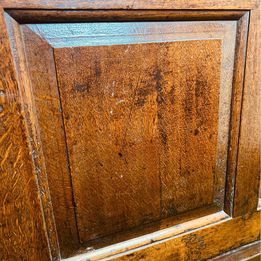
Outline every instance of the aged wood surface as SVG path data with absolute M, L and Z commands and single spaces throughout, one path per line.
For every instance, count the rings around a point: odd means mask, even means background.
M 249 215 L 232 219 L 227 216 L 224 212 L 221 212 L 198 219 L 164 230 L 158 231 L 154 233 L 118 244 L 113 245 L 94 251 L 76 256 L 64 260 L 68 261 L 109 260 L 167 260 L 177 260 L 181 261 L 200 260 L 206 260 L 222 253 L 249 243 L 258 240 L 260 235 L 260 227 L 259 211 Z M 169 237 L 164 234 L 169 231 Z
M 62 256 L 68 256 L 79 242 L 76 225 L 71 183 L 65 142 L 63 125 L 59 95 L 57 87 L 56 73 L 53 54 L 53 50 L 47 42 L 31 31 L 28 27 L 23 26 L 23 36 L 26 52 L 27 64 L 32 87 L 32 93 L 36 109 L 36 114 L 39 124 L 39 130 L 41 134 L 41 141 L 43 145 L 43 152 L 48 180 L 49 187 L 52 199 L 52 205 L 54 210 L 56 225 L 59 237 L 59 242 Z
M 30 79 L 28 75 L 26 59 L 23 42 L 21 34 L 20 25 L 13 20 L 10 16 L 6 15 L 5 18 L 7 25 L 8 32 L 10 40 L 14 63 L 18 81 L 18 86 L 20 93 L 25 117 L 26 121 L 25 121 L 30 144 L 32 152 L 32 156 L 31 160 L 33 161 L 37 178 L 42 205 L 46 228 L 46 231 L 48 236 L 51 255 L 55 258 L 59 258 L 60 254 L 56 231 L 56 227 L 53 214 L 53 210 L 47 177 L 46 172 L 46 167 L 43 155 L 40 135 L 40 131 L 36 114 Z
M 0 10 L 0 76 L 0 89 L 5 93 L 6 97 L 3 109 L 0 113 L 0 259 L 4 261 L 31 260 L 50 260 L 49 248 L 46 234 L 44 226 L 43 213 L 41 207 L 38 187 L 30 153 L 29 150 L 27 133 L 24 125 L 21 102 L 12 60 L 11 53 L 2 10 Z
M 235 186 L 235 181 L 237 162 L 237 157 L 239 136 L 240 122 L 241 111 L 244 79 L 245 63 L 247 40 L 248 29 L 249 15 L 247 12 L 238 22 L 236 45 L 235 58 L 233 80 L 232 104 L 231 107 L 230 133 L 230 137 L 228 155 L 228 160 L 227 177 L 225 197 L 225 204 L 224 209 L 229 215 L 233 215 L 233 205 Z
M 50 9 L 106 9 L 244 9 L 242 10 L 256 8 L 260 2 L 257 0 L 215 0 L 211 1 L 205 0 L 189 0 L 191 1 L 183 0 L 153 0 L 143 1 L 127 0 L 123 1 L 111 0 L 95 0 L 97 1 L 89 0 L 82 1 L 60 0 L 32 0 L 28 1 L 20 0 L 0 0 L 0 6 L 7 8 L 27 8 Z
M 237 169 L 234 212 L 235 216 L 243 215 L 249 212 L 256 210 L 258 205 L 259 189 L 260 180 L 261 148 L 261 89 L 260 48 L 261 48 L 260 41 L 260 9 L 251 12 L 250 21 L 249 36 L 247 52 L 247 57 L 245 73 L 245 79 L 242 110 L 240 135 L 238 157 L 238 162 Z
M 245 13 L 245 11 L 232 11 L 196 11 L 181 10 L 183 11 L 175 10 L 83 10 L 20 10 L 12 9 L 7 11 L 14 19 L 20 23 L 33 23 L 44 22 L 48 21 L 48 23 L 55 22 L 85 22 L 92 21 L 96 22 L 101 21 L 148 21 L 171 21 L 176 20 L 180 21 L 182 20 L 187 21 L 210 20 L 236 20 L 242 17 Z
M 216 162 L 220 76 L 221 42 L 217 40 L 205 41 L 186 41 L 182 42 L 135 45 L 127 45 L 65 49 L 55 49 L 55 58 L 64 116 L 70 163 L 76 203 L 79 232 L 82 240 L 91 239 L 156 220 L 213 203 L 213 178 Z
M 241 247 L 237 248 L 225 253 L 211 259 L 209 260 L 214 261 L 225 261 L 244 260 L 252 260 L 251 257 L 254 257 L 260 255 L 261 251 L 261 241 L 255 241 L 255 242 L 245 245 Z M 260 261 L 260 259 L 256 259 L 258 260 Z
M 244 217 L 240 217 L 208 227 L 177 237 L 172 240 L 162 242 L 158 244 L 157 243 L 147 248 L 141 249 L 137 251 L 118 258 L 115 257 L 114 260 L 182 260 L 204 260 L 231 249 L 242 246 L 243 245 L 258 240 L 260 236 L 260 212 L 256 212 L 251 215 L 248 215 Z

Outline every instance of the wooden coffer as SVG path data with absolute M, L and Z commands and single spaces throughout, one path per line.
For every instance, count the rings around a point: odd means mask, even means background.
M 2 85 L 1 90 L 0 165 L 3 172 L 0 195 L 3 205 L 0 229 L 3 239 L 2 260 L 55 260 L 80 254 L 79 260 L 115 258 L 130 260 L 203 260 L 257 240 L 259 236 L 258 205 L 260 162 L 260 91 L 258 67 L 257 20 L 258 13 L 254 1 L 227 1 L 239 6 L 230 7 L 216 1 L 218 6 L 199 5 L 202 1 L 194 1 L 195 7 L 182 0 L 177 11 L 168 0 L 165 7 L 157 1 L 134 3 L 128 7 L 111 0 L 107 2 L 101 1 L 76 1 L 72 7 L 65 1 L 27 1 L 3 1 L 1 20 L 1 65 Z

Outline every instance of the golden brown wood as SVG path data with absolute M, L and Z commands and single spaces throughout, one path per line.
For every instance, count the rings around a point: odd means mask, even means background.
M 166 1 L 133 2 L 97 1 L 73 2 L 61 1 L 40 1 L 0 0 L 0 5 L 12 8 L 53 8 L 61 10 L 11 10 L 7 11 L 20 23 L 32 22 L 30 26 L 22 26 L 9 18 L 9 36 L 12 47 L 18 82 L 17 88 L 11 80 L 15 78 L 5 30 L 1 38 L 5 41 L 4 49 L 0 49 L 0 56 L 7 52 L 8 70 L 1 64 L 5 81 L 15 91 L 11 94 L 5 90 L 3 95 L 0 88 L 0 119 L 4 119 L 3 129 L 4 135 L 0 136 L 0 169 L 4 171 L 4 183 L 0 185 L 0 198 L 3 202 L 4 216 L 9 218 L 3 223 L 0 216 L 0 252 L 5 260 L 50 260 L 49 247 L 53 259 L 60 257 L 56 233 L 57 226 L 62 255 L 67 256 L 80 246 L 78 242 L 78 230 L 75 218 L 76 213 L 82 241 L 142 224 L 134 229 L 85 243 L 81 247 L 101 247 L 148 233 L 155 232 L 154 236 L 144 235 L 147 243 L 139 238 L 133 239 L 120 249 L 111 246 L 91 253 L 93 260 L 103 257 L 131 254 L 122 259 L 133 260 L 196 260 L 207 259 L 258 239 L 260 223 L 257 212 L 258 186 L 260 171 L 260 71 L 259 54 L 258 10 L 251 11 L 246 64 L 244 59 L 247 39 L 248 12 L 240 12 L 235 9 L 253 9 L 259 1 Z M 99 21 L 153 21 L 191 20 L 238 20 L 235 58 L 233 45 L 236 21 L 206 22 L 203 35 L 194 22 L 189 23 L 195 40 L 188 42 L 187 32 L 175 32 L 177 43 L 138 43 L 146 33 L 138 30 L 130 36 L 136 39 L 135 44 L 120 45 L 119 38 L 109 36 L 111 46 L 86 46 L 106 43 L 94 34 L 87 36 L 81 41 L 79 36 L 86 24 L 82 23 L 72 29 L 70 22 Z M 202 98 L 201 111 L 208 127 L 203 133 L 212 134 L 216 140 L 206 142 L 201 132 L 194 131 L 194 123 L 200 118 L 193 104 Z M 196 218 L 223 208 L 226 187 L 225 210 L 229 215 L 244 216 L 231 219 L 223 212 L 216 213 L 205 223 Z M 67 22 L 65 31 L 59 31 L 63 26 L 50 25 L 46 33 L 41 36 L 41 28 L 35 22 Z M 199 71 L 209 80 L 198 98 L 195 94 L 198 82 L 201 87 Z M 176 165 L 180 159 L 182 168 L 189 171 L 192 166 L 197 166 L 196 174 L 177 171 Z M 230 128 L 229 159 L 227 165 L 228 130 L 230 100 L 232 100 Z M 105 83 L 113 83 L 114 77 L 122 86 L 115 85 L 118 95 L 109 96 L 112 86 Z M 55 65 L 58 70 L 62 106 L 61 108 L 57 89 Z M 168 97 L 172 82 L 184 87 Z M 140 90 L 147 81 L 152 90 L 147 96 Z M 235 61 L 233 91 L 230 96 L 232 77 L 231 66 Z M 117 98 L 127 100 L 129 107 L 119 103 L 122 108 L 118 109 Z M 151 170 L 144 180 L 143 162 Z M 83 8 L 104 10 L 63 10 L 59 8 Z M 155 231 L 165 226 L 175 226 L 165 232 Z M 111 180 L 111 173 L 100 170 L 106 165 L 114 174 Z M 224 183 L 226 164 L 228 168 L 228 179 L 225 187 Z M 202 11 L 206 9 L 231 9 L 231 11 Z M 207 46 L 205 56 L 199 52 L 201 46 Z M 184 211 L 185 213 L 165 220 L 161 219 Z M 169 57 L 179 58 L 174 67 Z M 143 62 L 155 70 L 142 69 Z M 171 10 L 175 9 L 203 9 L 199 11 Z M 95 161 L 101 157 L 105 163 L 97 165 Z M 242 99 L 242 83 L 244 79 L 244 66 L 246 73 Z M 154 35 L 148 35 L 146 40 L 155 41 Z M 158 8 L 159 10 L 137 10 L 140 8 Z M 70 167 L 74 180 L 72 188 L 70 178 Z M 196 74 L 193 68 L 200 64 L 200 69 Z M 190 51 L 193 51 L 194 60 L 189 60 Z M 33 160 L 28 154 L 28 145 L 32 152 Z M 163 30 L 165 39 L 172 37 Z M 14 166 L 15 174 L 6 176 L 13 171 L 10 166 Z M 74 205 L 73 192 L 76 196 L 77 206 Z M 237 138 L 241 119 L 240 139 Z M 127 55 L 121 55 L 128 45 Z M 212 165 L 214 176 L 208 173 Z M 22 198 L 10 193 L 17 191 Z M 124 7 L 129 10 L 110 10 Z M 179 64 L 186 65 L 178 72 Z M 115 171 L 122 170 L 123 178 Z M 145 81 L 140 75 L 146 71 Z M 20 117 L 20 110 L 25 113 L 24 118 Z M 202 137 L 201 143 L 192 142 Z M 116 214 L 117 219 L 110 217 L 111 213 Z M 96 133 L 94 121 L 99 125 Z M 208 153 L 204 155 L 202 151 L 203 146 Z M 97 231 L 87 232 L 86 227 Z M 217 209 L 212 208 L 213 199 Z M 70 85 L 75 88 L 70 94 Z M 23 118 L 27 121 L 24 130 Z M 107 134 L 113 134 L 112 138 L 108 139 Z M 148 223 L 159 218 L 157 223 Z M 34 209 L 28 202 L 36 204 Z M 226 29 L 221 32 L 222 23 Z M 57 36 L 51 36 L 56 29 Z M 185 229 L 187 219 L 190 225 Z M 64 133 L 63 115 L 66 129 Z M 25 134 L 30 142 L 25 142 Z M 162 197 L 157 198 L 157 190 Z M 64 68 L 67 63 L 73 66 Z M 174 105 L 170 102 L 174 96 Z M 243 104 L 241 117 L 241 99 Z M 21 236 L 24 230 L 29 232 Z M 132 168 L 127 168 L 130 161 Z M 172 78 L 173 71 L 177 77 Z M 133 176 L 124 177 L 126 173 Z M 92 219 L 97 226 L 93 227 Z M 90 52 L 96 50 L 96 55 Z
M 75 247 L 79 243 L 74 212 L 74 206 L 69 169 L 67 158 L 66 146 L 64 138 L 64 132 L 59 95 L 57 85 L 55 67 L 53 54 L 53 50 L 49 44 L 26 27 L 23 27 L 23 38 L 26 51 L 27 65 L 29 72 L 29 76 L 31 80 L 32 92 L 36 110 L 36 114 L 41 132 L 41 141 L 43 144 L 43 152 L 45 159 L 45 163 L 49 187 L 52 199 L 52 204 L 54 211 L 59 239 L 59 243 L 62 255 L 67 256 Z
M 216 260 L 222 261 L 226 261 L 243 260 L 247 260 L 252 261 L 254 258 L 259 256 L 261 252 L 261 243 L 260 241 L 256 241 L 254 242 L 236 249 L 234 249 L 230 251 L 218 256 L 211 259 L 209 260 L 218 261 Z M 258 260 L 260 261 L 260 259 L 256 259 Z
M 260 235 L 260 221 L 258 212 L 245 216 L 244 218 L 240 217 L 232 219 L 227 216 L 224 212 L 220 212 L 206 217 L 194 220 L 166 230 L 161 231 L 115 245 L 95 251 L 91 251 L 88 253 L 79 255 L 65 260 L 68 261 L 107 260 L 171 260 L 177 260 L 181 261 L 190 260 L 206 260 L 219 254 L 252 242 L 258 240 Z M 168 237 L 164 236 L 165 232 L 171 232 Z M 201 229 L 197 229 L 198 224 Z M 193 226 L 195 229 L 189 229 Z
M 244 10 L 256 8 L 260 2 L 257 0 L 216 0 L 212 1 L 204 0 L 189 0 L 191 1 L 183 0 L 153 0 L 143 1 L 127 0 L 123 1 L 111 0 L 95 0 L 97 1 L 89 0 L 81 1 L 61 0 L 53 0 L 55 1 L 47 0 L 32 0 L 28 1 L 20 0 L 0 0 L 0 6 L 7 8 L 27 8 L 50 9 L 116 9 L 222 9 L 242 9 Z
M 33 161 L 37 178 L 41 200 L 43 207 L 43 211 L 46 227 L 46 232 L 48 236 L 50 249 L 52 257 L 57 258 L 60 256 L 55 224 L 52 205 L 46 172 L 46 168 L 43 156 L 41 140 L 40 135 L 40 131 L 36 114 L 34 101 L 32 95 L 30 78 L 28 76 L 26 60 L 26 55 L 25 57 L 23 42 L 19 25 L 10 17 L 6 14 L 5 19 L 7 26 L 9 36 L 13 55 L 13 59 L 15 66 L 15 71 L 17 75 L 18 85 L 20 93 L 26 121 L 26 127 L 32 154 L 30 159 Z
M 240 138 L 239 143 L 238 159 L 235 194 L 234 211 L 235 216 L 243 215 L 249 212 L 257 210 L 258 203 L 260 178 L 261 138 L 261 102 L 260 104 L 261 96 L 261 83 L 260 79 L 261 75 L 260 58 L 260 9 L 251 12 L 248 44 L 247 53 L 247 57 L 245 75 L 244 91 L 241 120 Z
M 231 109 L 230 132 L 230 136 L 228 156 L 227 180 L 226 184 L 225 203 L 224 209 L 229 215 L 233 214 L 234 195 L 235 185 L 235 181 L 237 162 L 238 143 L 239 137 L 240 120 L 242 103 L 243 88 L 244 80 L 245 62 L 245 58 L 247 42 L 247 38 L 249 18 L 249 14 L 247 12 L 238 22 L 236 45 L 235 59 L 233 81 L 233 88 Z
M 186 234 L 168 241 L 164 241 L 158 244 L 155 244 L 148 248 L 141 249 L 135 252 L 114 260 L 182 260 L 204 260 L 226 251 L 259 239 L 260 233 L 260 213 L 257 212 L 247 217 L 247 219 L 239 217 L 217 225 L 204 228 L 194 232 Z
M 0 112 L 0 259 L 4 261 L 31 260 L 50 260 L 49 248 L 40 201 L 39 192 L 39 187 L 37 186 L 36 175 L 29 150 L 28 137 L 23 120 L 22 107 L 20 95 L 13 66 L 10 47 L 3 17 L 3 11 L 0 9 L 0 76 L 0 89 L 4 91 L 6 96 L 5 102 L 3 105 L 3 111 Z
M 221 47 L 220 41 L 189 41 L 185 42 L 97 47 L 69 48 L 55 49 L 55 58 L 62 103 L 70 162 L 77 208 L 78 228 L 82 240 L 91 239 L 126 229 L 213 203 L 213 177 L 215 168 L 218 124 L 218 111 Z

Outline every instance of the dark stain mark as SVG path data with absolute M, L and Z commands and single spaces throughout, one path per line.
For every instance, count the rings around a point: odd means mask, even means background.
M 137 90 L 137 95 L 140 96 L 146 97 L 150 95 L 151 94 L 151 90 L 148 88 L 145 89 L 143 88 Z
M 156 103 L 157 101 L 158 108 L 157 112 L 158 122 L 158 127 L 161 140 L 165 148 L 168 142 L 168 138 L 167 133 L 165 127 L 166 125 L 165 120 L 163 116 L 163 114 L 165 110 L 164 106 L 165 104 L 165 100 L 164 93 L 161 82 L 162 80 L 161 71 L 157 68 L 154 73 L 154 77 L 156 85 L 155 86 L 157 94 Z
M 89 92 L 90 90 L 90 86 L 87 84 L 77 84 L 74 86 L 74 90 L 77 92 Z
M 102 164 L 99 160 L 98 163 L 98 164 L 103 167 L 104 166 L 103 163 Z
M 135 102 L 135 106 L 141 107 L 144 106 L 145 102 L 146 104 L 147 96 L 149 96 L 152 92 L 149 86 L 146 88 L 142 88 L 137 90 L 137 100 Z
M 174 216 L 178 214 L 178 211 L 175 206 L 173 202 L 171 202 L 168 210 L 168 214 L 171 216 Z
M 96 78 L 99 78 L 101 74 L 101 70 L 99 64 L 97 60 L 95 60 L 95 74 Z
M 144 98 L 140 97 L 137 97 L 139 98 L 135 101 L 134 105 L 140 107 L 144 106 L 144 105 L 146 101 Z
M 123 154 L 120 152 L 117 154 L 121 157 L 123 157 Z
M 197 129 L 194 130 L 194 134 L 196 137 L 199 133 L 199 130 Z

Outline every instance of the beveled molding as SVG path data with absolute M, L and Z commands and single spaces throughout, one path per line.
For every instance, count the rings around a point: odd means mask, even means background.
M 12 9 L 6 10 L 6 14 L 11 16 L 18 24 L 37 23 L 91 22 L 140 21 L 196 21 L 237 20 L 237 31 L 233 81 L 229 132 L 228 159 L 226 175 L 226 184 L 224 206 L 224 212 L 220 211 L 185 223 L 152 233 L 118 244 L 114 253 L 110 246 L 104 248 L 93 252 L 88 256 L 85 255 L 84 258 L 88 257 L 95 259 L 103 258 L 128 251 L 137 249 L 143 246 L 147 247 L 163 240 L 166 241 L 184 233 L 196 231 L 199 228 L 197 222 L 201 223 L 200 228 L 229 220 L 233 214 L 233 209 L 236 167 L 239 136 L 240 120 L 240 112 L 241 112 L 246 51 L 249 16 L 249 11 L 172 11 L 140 10 L 72 10 L 68 11 L 58 10 L 17 10 Z M 45 214 L 47 231 L 51 231 L 55 225 L 52 212 L 50 209 L 51 199 L 46 199 L 48 196 L 41 194 L 41 200 Z M 50 247 L 53 248 L 53 256 L 59 255 L 58 244 L 50 242 Z M 38 183 L 48 192 L 48 183 L 46 178 Z M 36 169 L 40 163 L 35 162 Z M 56 235 L 48 235 L 50 239 Z M 32 130 L 31 135 L 37 135 Z M 38 179 L 43 179 L 40 173 Z

